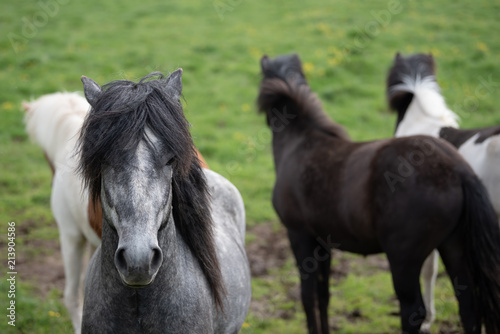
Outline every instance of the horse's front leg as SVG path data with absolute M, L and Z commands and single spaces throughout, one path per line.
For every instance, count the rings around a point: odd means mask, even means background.
M 423 297 L 426 310 L 426 317 L 421 327 L 421 332 L 430 333 L 430 329 L 432 324 L 435 319 L 436 312 L 434 302 L 434 289 L 438 271 L 438 251 L 434 250 L 427 258 L 424 263 L 422 267 L 421 275 L 423 279 L 424 283 L 424 293 Z
M 328 326 L 322 330 L 321 314 L 326 312 L 320 312 L 319 305 L 328 305 L 328 298 L 318 298 L 318 290 L 324 290 L 324 282 L 318 284 L 318 275 L 321 261 L 316 260 L 314 253 L 318 246 L 315 238 L 303 232 L 288 230 L 288 234 L 292 250 L 295 256 L 298 269 L 301 281 L 301 297 L 307 320 L 308 330 L 310 334 L 328 334 Z M 327 319 L 323 322 L 327 323 Z
M 329 287 L 329 283 L 331 260 L 331 251 L 326 243 L 321 242 L 314 250 L 314 256 L 318 263 L 317 279 L 318 278 L 317 288 L 320 320 L 322 328 L 321 334 L 329 334 L 328 312 L 328 308 L 330 296 Z
M 72 323 L 76 334 L 79 334 L 81 329 L 82 310 L 81 295 L 81 279 L 82 261 L 85 245 L 85 241 L 82 235 L 78 233 L 74 235 L 64 232 L 64 229 L 60 229 L 60 234 L 61 248 L 64 265 L 65 276 L 64 303 L 68 310 L 71 317 Z

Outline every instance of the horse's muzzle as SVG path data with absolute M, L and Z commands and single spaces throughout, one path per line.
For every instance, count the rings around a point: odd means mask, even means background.
M 115 254 L 114 262 L 117 269 L 124 284 L 128 286 L 137 288 L 146 286 L 152 283 L 163 261 L 163 255 L 161 249 L 158 247 L 150 247 L 146 249 L 135 248 L 122 246 L 118 248 Z

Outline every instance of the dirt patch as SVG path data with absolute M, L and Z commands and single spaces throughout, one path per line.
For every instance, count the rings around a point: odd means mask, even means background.
M 439 330 L 439 334 L 458 334 L 463 333 L 463 328 L 462 330 L 458 330 L 456 324 L 452 323 L 448 321 L 442 321 L 438 323 L 440 324 L 440 326 Z
M 17 232 L 19 236 L 22 236 L 25 242 L 21 249 L 26 250 L 18 252 L 16 260 L 16 267 L 20 280 L 33 285 L 35 294 L 43 298 L 47 296 L 52 290 L 56 289 L 62 292 L 64 291 L 65 281 L 64 267 L 61 253 L 59 240 L 47 240 L 34 238 L 30 233 L 35 225 L 34 221 L 26 221 L 19 225 Z M 89 253 L 89 249 L 87 249 L 84 258 L 84 267 L 88 263 Z M 54 229 L 56 227 L 54 222 Z
M 45 297 L 51 290 L 56 289 L 63 291 L 65 279 L 63 263 L 58 239 L 54 240 L 37 239 L 30 235 L 37 224 L 31 220 L 27 220 L 17 226 L 16 234 L 24 239 L 24 245 L 19 249 L 24 250 L 17 253 L 16 264 L 16 270 L 21 281 L 32 284 L 35 288 L 35 292 L 38 296 Z M 56 227 L 54 222 L 54 229 Z
M 263 223 L 255 226 L 247 231 L 255 236 L 254 240 L 246 245 L 246 249 L 252 276 L 253 277 L 259 277 L 268 274 L 269 270 L 275 268 L 279 268 L 283 266 L 287 260 L 293 256 L 291 251 L 285 228 L 279 228 L 276 232 L 271 228 L 271 224 L 267 224 Z
M 269 224 L 264 223 L 254 226 L 246 232 L 255 236 L 254 240 L 248 243 L 246 248 L 250 266 L 252 277 L 258 277 L 267 275 L 271 269 L 280 268 L 290 259 L 294 259 L 290 246 L 285 228 L 281 226 L 276 230 Z M 332 250 L 332 258 L 331 277 L 335 283 L 346 277 L 348 273 L 359 275 L 370 275 L 382 270 L 389 271 L 389 264 L 384 254 L 364 257 L 350 254 L 336 250 Z
M 24 282 L 28 282 L 34 285 L 36 293 L 40 296 L 45 297 L 51 290 L 56 289 L 64 292 L 65 277 L 63 263 L 58 243 L 56 242 L 51 243 L 47 242 L 43 246 L 56 250 L 49 255 L 40 255 L 33 257 L 20 256 L 16 263 L 16 268 L 20 278 Z

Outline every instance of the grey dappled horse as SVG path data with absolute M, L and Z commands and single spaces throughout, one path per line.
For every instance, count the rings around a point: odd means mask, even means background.
M 201 169 L 180 101 L 182 70 L 178 69 L 165 79 L 160 73 L 152 73 L 137 83 L 125 80 L 115 81 L 101 87 L 89 78 L 82 77 L 86 97 L 93 109 L 84 123 L 80 139 L 80 169 L 93 201 L 102 203 L 103 215 L 102 243 L 91 260 L 86 278 L 82 333 L 237 333 L 242 326 L 248 310 L 251 294 L 249 266 L 244 246 L 245 234 L 245 217 L 243 201 L 238 191 L 230 182 L 214 172 Z

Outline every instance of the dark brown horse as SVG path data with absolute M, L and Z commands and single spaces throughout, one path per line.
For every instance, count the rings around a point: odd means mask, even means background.
M 302 300 L 310 333 L 329 333 L 327 310 L 329 299 L 330 247 L 365 255 L 386 252 L 390 264 L 394 287 L 400 303 L 402 328 L 405 333 L 417 333 L 426 314 L 421 294 L 419 276 L 422 264 L 433 249 L 438 249 L 454 286 L 459 305 L 461 319 L 466 333 L 480 333 L 483 322 L 488 333 L 500 333 L 500 231 L 494 211 L 483 186 L 471 169 L 451 145 L 441 140 L 423 136 L 390 139 L 361 143 L 351 142 L 342 127 L 332 122 L 322 110 L 319 100 L 311 91 L 305 79 L 298 56 L 292 55 L 270 59 L 264 56 L 261 61 L 263 75 L 258 102 L 259 108 L 267 115 L 267 122 L 273 133 L 272 143 L 276 174 L 276 181 L 272 199 L 274 207 L 283 224 L 287 227 L 290 241 L 300 272 Z

